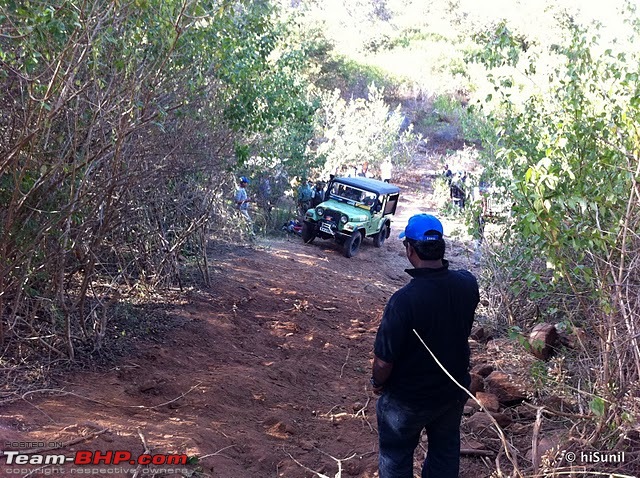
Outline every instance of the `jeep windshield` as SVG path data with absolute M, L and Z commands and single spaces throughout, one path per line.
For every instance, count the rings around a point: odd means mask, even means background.
M 372 192 L 361 189 L 345 184 L 337 182 L 334 182 L 329 192 L 330 198 L 333 199 L 351 204 L 370 206 L 374 204 L 377 194 Z

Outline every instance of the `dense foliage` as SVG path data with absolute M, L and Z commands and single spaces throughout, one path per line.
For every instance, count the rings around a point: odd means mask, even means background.
M 218 236 L 234 224 L 228 203 L 231 187 L 229 173 L 249 148 L 265 144 L 273 143 L 273 150 L 300 162 L 312 129 L 313 106 L 307 99 L 298 52 L 279 53 L 288 32 L 266 2 L 241 3 L 206 1 L 75 2 L 62 0 L 55 2 L 25 2 L 3 1 L 0 5 L 0 81 L 3 93 L 0 105 L 0 303 L 2 340 L 32 336 L 35 348 L 43 346 L 56 355 L 74 356 L 74 344 L 87 342 L 99 349 L 107 329 L 106 309 L 116 301 L 122 287 L 153 287 L 178 281 L 178 255 L 188 254 L 205 263 L 204 248 L 213 220 Z M 34 348 L 20 348 L 24 359 Z
M 380 95 L 359 99 L 332 120 L 315 113 L 346 109 L 342 99 L 311 85 L 328 73 L 318 66 L 332 48 L 319 30 L 302 28 L 298 9 L 280 9 L 274 1 L 148 0 L 125 2 L 58 0 L 53 2 L 1 0 L 0 11 L 0 205 L 0 341 L 29 339 L 13 359 L 9 353 L 3 360 L 25 360 L 41 348 L 56 356 L 74 357 L 77 347 L 100 349 L 108 331 L 109 308 L 124 301 L 121 294 L 182 283 L 180 260 L 194 263 L 208 282 L 206 243 L 212 237 L 233 237 L 249 229 L 233 207 L 234 176 L 245 175 L 255 179 L 253 194 L 270 180 L 270 197 L 257 198 L 267 218 L 297 177 L 321 175 L 328 159 L 333 168 L 373 158 L 372 164 L 393 152 L 399 116 L 390 114 Z M 367 156 L 356 155 L 366 138 L 380 138 L 363 150 Z M 360 122 L 370 125 L 365 138 L 357 127 Z M 340 149 L 331 138 L 341 128 Z
M 524 295 L 536 305 L 538 319 L 560 323 L 569 331 L 587 331 L 574 359 L 567 364 L 562 379 L 550 385 L 594 414 L 579 426 L 586 444 L 626 443 L 635 426 L 640 407 L 631 397 L 636 394 L 640 373 L 638 330 L 640 279 L 638 257 L 640 250 L 640 163 L 638 125 L 640 117 L 639 56 L 617 44 L 607 44 L 593 27 L 586 28 L 566 18 L 563 23 L 567 38 L 560 44 L 548 45 L 547 58 L 554 66 L 545 78 L 536 75 L 536 59 L 527 58 L 524 69 L 522 43 L 504 23 L 484 37 L 484 47 L 476 57 L 490 69 L 500 68 L 494 78 L 496 93 L 489 118 L 495 128 L 495 135 L 485 137 L 495 154 L 484 157 L 494 179 L 507 187 L 513 210 L 508 227 L 496 254 L 500 265 L 492 279 L 495 288 L 501 289 L 511 308 Z M 511 326 L 530 327 L 529 316 L 518 313 L 521 318 L 508 317 Z M 629 22 L 630 42 L 640 33 L 636 22 Z M 522 87 L 522 71 L 528 84 Z
M 347 168 L 353 168 L 367 164 L 373 171 L 378 170 L 384 159 L 388 157 L 396 164 L 406 164 L 411 156 L 416 138 L 409 129 L 401 132 L 405 118 L 400 109 L 390 112 L 380 91 L 372 85 L 368 98 L 358 98 L 347 101 L 340 98 L 339 91 L 329 92 L 323 96 L 322 106 L 318 111 L 318 123 L 324 133 L 318 141 L 316 153 L 324 158 L 324 175 L 334 174 L 343 175 L 347 173 Z

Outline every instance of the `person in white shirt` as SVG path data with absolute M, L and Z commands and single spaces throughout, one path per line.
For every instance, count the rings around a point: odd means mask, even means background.
M 386 158 L 380 167 L 381 176 L 381 180 L 388 183 L 390 182 L 392 173 L 392 164 L 390 158 Z
M 245 176 L 240 177 L 240 185 L 234 197 L 236 206 L 240 211 L 245 218 L 250 222 L 252 222 L 251 218 L 248 212 L 248 204 L 250 201 L 246 190 L 246 186 L 249 181 Z

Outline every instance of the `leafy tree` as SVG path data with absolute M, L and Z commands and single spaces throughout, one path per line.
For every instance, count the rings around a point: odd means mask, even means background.
M 322 107 L 318 111 L 318 120 L 323 136 L 316 140 L 318 144 L 316 154 L 324 159 L 324 174 L 341 174 L 343 168 L 360 166 L 366 162 L 371 166 L 377 166 L 387 157 L 391 157 L 398 164 L 407 160 L 407 154 L 415 144 L 416 139 L 410 130 L 400 134 L 400 129 L 404 119 L 399 107 L 391 112 L 384 100 L 382 92 L 372 84 L 368 99 L 353 99 L 349 101 L 343 100 L 337 90 L 323 96 Z
M 219 235 L 229 230 L 229 170 L 238 165 L 235 153 L 257 145 L 300 164 L 311 128 L 313 105 L 307 100 L 304 77 L 299 74 L 305 56 L 286 46 L 286 32 L 268 2 L 153 0 L 118 2 L 60 0 L 53 2 L 0 1 L 0 85 L 3 90 L 0 105 L 0 341 L 27 334 L 52 353 L 73 358 L 78 341 L 100 348 L 107 334 L 106 309 L 115 303 L 108 297 L 121 288 L 154 287 L 180 281 L 178 257 L 181 253 L 198 257 L 204 272 L 206 232 L 214 220 Z M 24 359 L 38 347 L 19 347 Z

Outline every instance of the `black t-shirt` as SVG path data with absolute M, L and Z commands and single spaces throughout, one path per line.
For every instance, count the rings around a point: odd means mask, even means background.
M 408 284 L 393 294 L 386 307 L 375 341 L 374 352 L 381 360 L 394 364 L 391 375 L 385 386 L 385 393 L 390 393 L 411 404 L 427 406 L 438 406 L 464 396 L 464 392 L 452 382 L 433 359 L 413 330 L 417 332 L 441 363 L 458 382 L 468 388 L 470 380 L 468 369 L 470 353 L 468 342 L 476 308 L 479 302 L 479 292 L 477 280 L 470 272 L 464 270 L 452 271 L 448 269 L 449 264 L 445 259 L 443 268 L 435 269 L 422 268 L 405 270 L 414 278 Z

